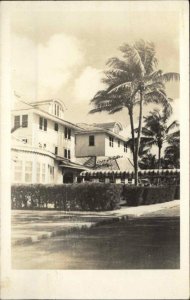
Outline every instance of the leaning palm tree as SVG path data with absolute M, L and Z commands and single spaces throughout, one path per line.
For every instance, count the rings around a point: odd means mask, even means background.
M 160 111 L 156 109 L 151 112 L 150 112 L 148 116 L 144 117 L 144 122 L 145 126 L 142 128 L 143 142 L 146 146 L 153 147 L 151 146 L 156 145 L 158 148 L 158 169 L 160 168 L 161 156 L 161 151 L 163 147 L 164 143 L 165 143 L 172 139 L 172 138 L 176 133 L 177 132 L 173 133 L 170 134 L 171 130 L 179 126 L 178 122 L 176 120 L 174 121 L 169 125 L 167 123 L 169 115 L 165 112 L 160 113 Z
M 90 111 L 90 113 L 105 111 L 111 114 L 126 108 L 128 111 L 130 122 L 133 145 L 132 149 L 135 175 L 135 184 L 138 185 L 138 160 L 142 126 L 143 108 L 143 104 L 147 104 L 153 102 L 162 104 L 165 110 L 171 112 L 170 98 L 167 97 L 165 90 L 165 82 L 172 80 L 179 80 L 179 73 L 163 73 L 162 70 L 157 69 L 157 62 L 155 48 L 154 44 L 151 42 L 146 42 L 142 40 L 134 43 L 134 45 L 124 44 L 120 49 L 122 55 L 122 59 L 115 57 L 109 59 L 107 63 L 107 68 L 104 73 L 105 77 L 101 80 L 105 83 L 106 87 L 105 89 L 97 92 L 97 93 L 91 101 L 95 108 Z M 135 105 L 140 105 L 139 114 L 138 135 L 135 143 L 133 110 Z

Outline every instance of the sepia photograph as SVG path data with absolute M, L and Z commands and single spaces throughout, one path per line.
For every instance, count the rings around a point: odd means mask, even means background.
M 2 67 L 9 75 L 2 80 L 2 103 L 8 102 L 1 106 L 9 113 L 4 119 L 7 150 L 8 171 L 2 182 L 7 191 L 6 207 L 9 235 L 2 234 L 2 240 L 8 243 L 9 266 L 12 274 L 38 274 L 54 271 L 72 275 L 60 277 L 58 281 L 75 279 L 76 272 L 94 272 L 94 285 L 101 272 L 127 272 L 127 279 L 134 272 L 159 272 L 161 278 L 171 279 L 165 272 L 184 272 L 184 287 L 173 289 L 165 285 L 154 299 L 167 299 L 187 295 L 188 241 L 184 248 L 184 228 L 189 229 L 183 222 L 188 215 L 188 187 L 184 187 L 188 180 L 188 91 L 185 86 L 184 74 L 188 76 L 188 71 L 184 67 L 183 53 L 189 56 L 184 31 L 188 22 L 188 2 L 182 1 L 109 1 L 14 1 L 8 5 L 4 0 L 2 27 L 4 47 L 2 53 L 8 55 Z M 79 298 L 132 298 L 131 293 L 127 294 L 118 287 L 118 293 L 86 294 L 81 290 Z M 77 298 L 71 285 L 67 292 L 59 294 L 49 293 L 46 298 Z M 4 288 L 9 290 L 2 299 L 15 298 L 17 293 L 12 293 L 11 280 L 7 274 Z M 20 282 L 17 287 L 21 299 L 28 299 L 35 296 L 25 290 Z M 52 283 L 46 279 L 46 285 L 37 288 L 39 300 Z M 148 293 L 139 295 L 135 299 L 145 299 Z M 125 273 L 117 273 L 122 274 L 120 285 L 125 282 Z M 6 213 L 2 219 L 6 221 Z M 184 270 L 184 256 L 186 260 Z

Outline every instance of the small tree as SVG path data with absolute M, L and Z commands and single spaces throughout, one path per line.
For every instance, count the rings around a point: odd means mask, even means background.
M 144 122 L 145 126 L 142 129 L 143 141 L 144 145 L 151 147 L 155 144 L 158 148 L 158 169 L 160 168 L 161 158 L 161 151 L 164 144 L 165 143 L 172 139 L 173 134 L 169 134 L 172 129 L 179 126 L 178 122 L 177 121 L 173 121 L 170 125 L 167 124 L 169 115 L 168 115 L 166 111 L 163 111 L 161 114 L 159 110 L 155 109 L 154 111 L 150 112 L 150 114 L 146 117 L 144 117 Z
M 170 167 L 179 168 L 180 168 L 180 132 L 179 130 L 175 132 L 174 133 L 169 135 L 167 139 L 168 146 L 166 148 L 164 152 L 164 159 Z

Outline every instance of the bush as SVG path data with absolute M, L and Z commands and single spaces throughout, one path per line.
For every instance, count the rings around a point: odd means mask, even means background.
M 174 199 L 179 200 L 180 198 L 180 185 L 177 185 L 176 187 Z
M 176 186 L 153 186 L 145 187 L 137 186 L 139 187 L 133 186 L 129 186 L 125 185 L 123 191 L 123 195 L 127 205 L 130 206 L 146 205 L 165 202 L 174 200 L 175 198 L 176 190 Z
M 143 204 L 147 204 L 145 205 L 152 204 L 166 202 L 174 200 L 174 198 L 176 187 L 171 185 L 172 186 L 165 186 L 145 187 L 144 189 L 144 193 L 143 197 L 144 199 Z
M 144 187 L 136 186 L 129 186 L 125 185 L 123 189 L 123 196 L 126 201 L 127 205 L 130 206 L 137 206 L 143 204 L 143 197 Z
M 111 210 L 119 208 L 119 204 L 122 191 L 123 185 L 113 184 L 91 183 L 83 183 L 79 184 L 55 185 L 41 185 L 37 184 L 31 185 L 13 185 L 11 189 L 11 201 L 13 209 L 44 209 L 51 208 L 63 210 L 84 210 L 88 211 L 101 210 Z

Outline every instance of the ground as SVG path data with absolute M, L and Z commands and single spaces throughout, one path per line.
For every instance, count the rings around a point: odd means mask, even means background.
M 124 208 L 118 211 L 97 213 L 70 212 L 36 211 L 13 211 L 12 224 L 12 267 L 18 269 L 164 269 L 172 269 L 179 268 L 179 201 L 170 201 L 172 202 L 139 207 Z

